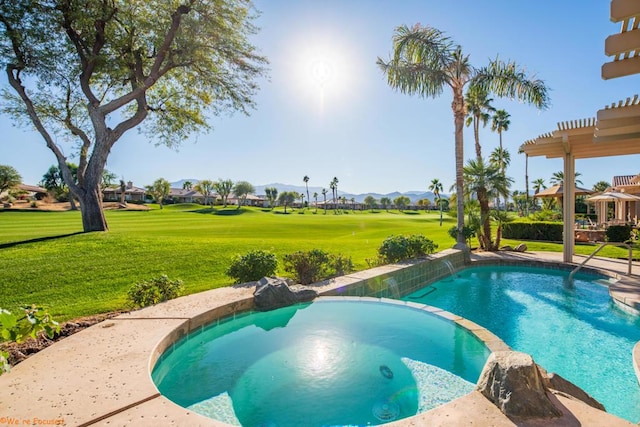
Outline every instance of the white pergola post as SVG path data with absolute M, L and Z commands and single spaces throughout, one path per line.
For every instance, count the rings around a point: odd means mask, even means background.
M 570 150 L 566 150 L 570 152 L 564 154 L 564 171 L 563 194 L 563 260 L 565 262 L 572 262 L 575 242 L 574 226 L 575 220 L 575 159 Z

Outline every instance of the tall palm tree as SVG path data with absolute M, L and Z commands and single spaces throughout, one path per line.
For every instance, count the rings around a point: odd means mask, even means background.
M 314 192 L 313 195 L 315 202 L 315 208 L 314 213 L 317 213 L 318 194 L 317 192 Z
M 428 188 L 428 189 L 433 192 L 435 196 L 435 200 L 439 207 L 440 215 L 440 226 L 442 226 L 443 220 L 442 203 L 440 195 L 440 192 L 443 191 L 443 184 L 437 178 L 433 178 Z
M 491 164 L 497 167 L 502 175 L 506 175 L 506 169 L 510 163 L 510 153 L 505 149 L 501 147 L 496 147 L 491 154 L 489 160 Z M 504 197 L 505 210 L 507 205 L 508 200 L 508 194 Z M 499 207 L 499 198 L 497 198 L 497 203 L 498 201 L 497 207 Z
M 488 66 L 477 69 L 471 66 L 468 55 L 464 55 L 460 46 L 456 46 L 441 30 L 417 24 L 411 27 L 401 25 L 395 29 L 393 40 L 393 55 L 387 62 L 378 57 L 377 64 L 386 76 L 389 85 L 403 93 L 425 97 L 436 97 L 442 94 L 447 85 L 453 92 L 452 108 L 454 117 L 455 138 L 456 193 L 460 195 L 464 194 L 463 165 L 464 160 L 463 147 L 463 130 L 465 114 L 464 90 L 467 85 L 478 86 L 486 92 L 502 97 L 515 98 L 532 104 L 539 108 L 546 108 L 549 103 L 547 88 L 543 81 L 530 78 L 513 62 L 503 62 L 497 58 L 491 61 Z M 464 209 L 462 197 L 457 197 L 457 244 L 462 247 L 467 246 L 462 232 L 464 225 Z
M 499 146 L 502 150 L 503 146 L 502 141 L 502 132 L 508 130 L 510 123 L 510 114 L 504 110 L 500 109 L 495 111 L 495 113 L 492 118 L 492 123 L 491 130 L 494 132 L 498 132 L 499 136 Z
M 333 198 L 334 210 L 336 209 L 337 204 L 337 200 L 338 192 L 337 194 L 338 182 L 339 182 L 337 177 L 334 177 L 330 183 L 330 187 L 332 191 Z
M 546 189 L 547 187 L 543 178 L 539 178 L 531 182 L 533 186 L 534 191 L 534 195 L 538 194 L 541 190 Z M 536 207 L 538 206 L 537 201 L 534 197 L 534 206 Z
M 528 153 L 524 152 L 522 145 L 519 149 L 518 154 L 520 154 L 524 153 L 525 155 L 525 188 L 526 186 L 525 192 L 526 190 L 525 199 L 525 215 L 528 216 L 529 214 L 530 201 L 529 200 L 529 186 L 528 165 Z
M 476 87 L 470 87 L 465 96 L 465 103 L 467 111 L 467 118 L 465 123 L 467 127 L 473 124 L 473 128 L 475 144 L 476 156 L 477 160 L 482 158 L 481 146 L 479 139 L 479 129 L 481 124 L 484 128 L 491 117 L 490 113 L 496 110 L 491 104 L 493 99 L 488 98 L 488 94 L 483 90 Z
M 309 193 L 308 184 L 309 178 L 306 174 L 303 178 L 304 184 L 305 182 L 307 198 L 308 203 L 310 203 Z
M 321 192 L 324 198 L 324 213 L 326 216 L 327 208 L 326 199 L 326 195 L 328 191 L 324 188 L 323 188 Z

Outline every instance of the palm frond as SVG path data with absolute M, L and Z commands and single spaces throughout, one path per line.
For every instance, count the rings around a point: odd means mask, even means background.
M 534 77 L 530 77 L 513 61 L 505 62 L 497 58 L 490 62 L 488 66 L 477 69 L 472 81 L 471 85 L 502 97 L 506 97 L 519 100 L 533 105 L 541 109 L 545 109 L 549 107 L 550 103 L 548 92 L 549 90 L 543 81 Z

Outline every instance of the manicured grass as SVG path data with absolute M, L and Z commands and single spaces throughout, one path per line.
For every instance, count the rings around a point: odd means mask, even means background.
M 445 215 L 443 227 L 439 226 L 438 212 L 404 214 L 397 211 L 385 212 L 349 212 L 338 215 L 311 210 L 289 210 L 285 216 L 280 208 L 276 212 L 255 208 L 217 208 L 213 211 L 198 205 L 170 205 L 161 210 L 156 208 L 149 211 L 106 211 L 109 233 L 82 233 L 79 212 L 24 212 L 0 211 L 0 307 L 14 310 L 20 305 L 33 303 L 46 306 L 57 319 L 63 320 L 103 312 L 127 309 L 126 294 L 131 284 L 163 274 L 184 281 L 187 294 L 228 285 L 232 282 L 224 273 L 234 255 L 243 254 L 253 249 L 271 250 L 281 259 L 286 253 L 317 248 L 333 253 L 351 256 L 357 270 L 369 268 L 366 260 L 375 258 L 381 242 L 391 234 L 424 234 L 438 244 L 440 250 L 450 248 L 454 242 L 446 232 L 456 221 Z M 527 242 L 530 250 L 561 250 L 561 244 Z M 625 251 L 610 248 L 605 255 L 625 257 Z M 591 253 L 593 247 L 577 246 L 577 253 Z M 507 240 L 503 243 L 515 246 L 518 242 Z

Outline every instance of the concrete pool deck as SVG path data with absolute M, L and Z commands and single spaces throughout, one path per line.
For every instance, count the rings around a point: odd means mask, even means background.
M 58 342 L 15 366 L 10 373 L 0 377 L 0 427 L 8 425 L 54 425 L 77 426 L 101 425 L 116 426 L 224 426 L 227 425 L 201 416 L 176 405 L 159 394 L 151 379 L 150 372 L 160 354 L 181 336 L 215 319 L 251 308 L 253 303 L 253 287 L 227 287 L 190 295 L 106 320 Z M 507 418 L 491 402 L 475 392 L 428 412 L 389 424 L 394 427 L 431 425 L 438 426 L 463 425 L 488 426 L 508 426 L 521 425 L 540 426 L 581 425 L 633 426 L 633 424 L 561 395 L 551 396 L 565 414 L 563 418 L 517 423 Z M 625 261 L 598 259 L 590 260 L 588 266 L 604 270 L 620 279 L 612 288 L 625 303 L 632 306 L 640 301 L 640 264 L 634 263 L 634 276 L 625 277 L 627 266 Z M 562 253 L 480 253 L 472 255 L 472 263 L 524 261 L 528 263 L 561 263 Z M 323 283 L 318 290 L 329 294 L 350 284 L 396 271 L 401 267 L 390 265 L 347 275 Z M 505 345 L 487 330 L 485 340 L 492 350 Z M 462 318 L 460 324 L 470 329 L 476 326 Z M 640 365 L 640 351 L 635 351 L 636 367 Z

